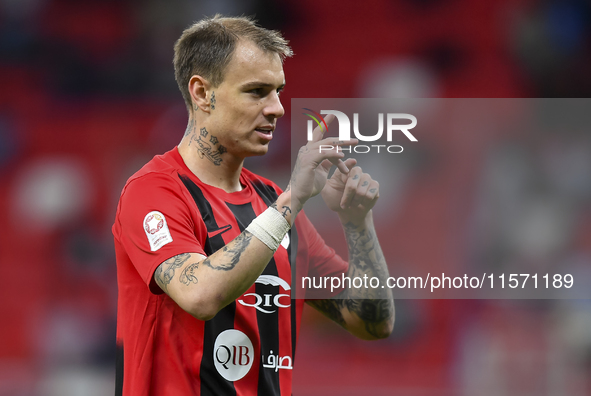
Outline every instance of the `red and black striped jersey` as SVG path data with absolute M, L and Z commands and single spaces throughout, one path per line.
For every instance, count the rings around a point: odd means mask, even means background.
M 281 190 L 272 182 L 243 168 L 240 178 L 243 190 L 232 193 L 204 184 L 187 168 L 175 147 L 163 155 L 157 156 L 130 178 L 122 191 L 113 228 L 117 262 L 118 290 L 117 344 L 118 348 L 117 377 L 117 394 L 126 396 L 145 395 L 204 396 L 237 395 L 291 395 L 292 373 L 297 337 L 304 300 L 294 298 L 294 281 L 302 276 L 339 276 L 347 270 L 347 263 L 325 244 L 303 212 L 299 214 L 294 225 L 257 281 L 238 299 L 223 309 L 210 321 L 198 320 L 183 310 L 154 283 L 153 273 L 160 264 L 171 257 L 184 253 L 212 254 L 239 235 L 251 221 L 275 201 Z

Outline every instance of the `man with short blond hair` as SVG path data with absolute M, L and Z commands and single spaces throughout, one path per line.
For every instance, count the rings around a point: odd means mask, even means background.
M 296 260 L 300 273 L 322 276 L 375 276 L 384 281 L 389 276 L 373 225 L 371 210 L 379 195 L 379 184 L 355 165 L 355 159 L 343 160 L 342 150 L 317 150 L 322 143 L 344 148 L 357 142 L 323 138 L 323 130 L 315 129 L 313 141 L 301 148 L 287 190 L 243 168 L 244 158 L 267 153 L 278 119 L 285 113 L 278 95 L 285 85 L 282 61 L 293 53 L 280 34 L 257 26 L 250 18 L 213 17 L 202 20 L 187 29 L 175 45 L 175 75 L 189 112 L 188 126 L 179 146 L 153 159 L 129 179 L 122 192 L 113 229 L 117 258 L 119 295 L 117 339 L 119 353 L 117 387 L 118 395 L 290 395 L 296 341 L 304 300 L 292 298 Z M 337 298 L 307 302 L 360 338 L 377 339 L 389 336 L 393 325 L 393 301 L 389 291 L 362 292 L 341 288 Z M 349 246 L 349 263 L 345 262 L 323 241 L 301 209 L 307 200 L 321 192 L 328 207 L 339 214 Z M 333 163 L 338 167 L 331 178 L 326 177 Z

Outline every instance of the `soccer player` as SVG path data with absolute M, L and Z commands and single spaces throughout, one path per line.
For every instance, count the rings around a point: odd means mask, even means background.
M 270 181 L 243 168 L 244 158 L 265 154 L 273 137 L 277 119 L 285 113 L 278 95 L 285 85 L 282 61 L 293 53 L 279 32 L 265 30 L 247 18 L 215 17 L 202 20 L 185 30 L 175 46 L 174 65 L 176 78 L 189 112 L 189 123 L 179 146 L 154 158 L 130 178 L 122 191 L 113 228 L 117 259 L 119 296 L 117 334 L 118 355 L 117 394 L 126 396 L 147 395 L 291 395 L 292 373 L 297 335 L 304 299 L 292 299 L 292 281 L 297 271 L 310 276 L 377 276 L 384 285 L 389 273 L 374 230 L 371 210 L 379 196 L 379 184 L 355 165 L 355 159 L 343 160 L 342 150 L 318 151 L 319 145 L 350 146 L 357 142 L 323 137 L 322 129 L 314 130 L 314 140 L 300 149 L 290 182 L 284 191 Z M 306 301 L 361 339 L 385 338 L 393 331 L 394 305 L 389 289 L 343 289 L 334 298 Z M 328 207 L 337 212 L 342 223 L 349 249 L 349 264 L 327 246 L 301 210 L 306 201 L 320 192 Z M 331 178 L 326 177 L 333 164 L 338 166 Z

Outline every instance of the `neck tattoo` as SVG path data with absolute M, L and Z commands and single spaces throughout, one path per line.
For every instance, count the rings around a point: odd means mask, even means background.
M 200 158 L 206 158 L 214 164 L 214 165 L 219 166 L 223 160 L 220 156 L 224 153 L 227 152 L 226 148 L 219 143 L 217 138 L 208 132 L 205 127 L 201 128 L 198 137 L 194 132 L 188 145 L 191 146 L 192 142 L 195 142 L 197 146 L 197 150 Z M 209 139 L 206 138 L 209 136 Z

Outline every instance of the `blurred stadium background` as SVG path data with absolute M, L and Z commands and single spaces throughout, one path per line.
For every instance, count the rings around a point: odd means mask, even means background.
M 0 0 L 0 201 L 6 213 L 0 217 L 0 318 L 0 396 L 106 395 L 114 392 L 114 343 L 117 288 L 111 229 L 118 197 L 125 180 L 147 160 L 179 143 L 188 118 L 172 74 L 172 45 L 185 27 L 202 16 L 217 13 L 255 15 L 263 26 L 283 31 L 297 55 L 286 62 L 287 87 L 282 97 L 288 114 L 280 122 L 270 155 L 247 162 L 247 167 L 280 183 L 288 174 L 290 98 L 314 97 L 585 97 L 591 94 L 591 2 L 583 0 L 503 0 L 486 2 L 465 0 L 274 1 L 270 0 L 144 0 Z M 296 364 L 294 394 L 300 396 L 363 395 L 454 396 L 591 395 L 591 305 L 588 301 L 410 300 L 397 302 L 397 325 L 391 339 L 373 343 L 360 342 L 308 309 L 302 329 Z M 378 230 L 390 239 L 399 261 L 497 260 L 508 265 L 519 263 L 533 269 L 548 262 L 575 267 L 588 276 L 591 265 L 591 133 L 568 138 L 557 155 L 545 155 L 541 148 L 555 142 L 556 135 L 525 136 L 487 135 L 479 155 L 470 155 L 452 140 L 431 146 L 411 181 L 400 182 L 394 225 Z M 496 205 L 523 214 L 517 223 L 525 238 L 507 238 L 516 225 L 514 217 L 500 217 L 492 221 L 477 221 L 490 188 L 503 193 Z M 516 178 L 497 177 L 505 168 Z

